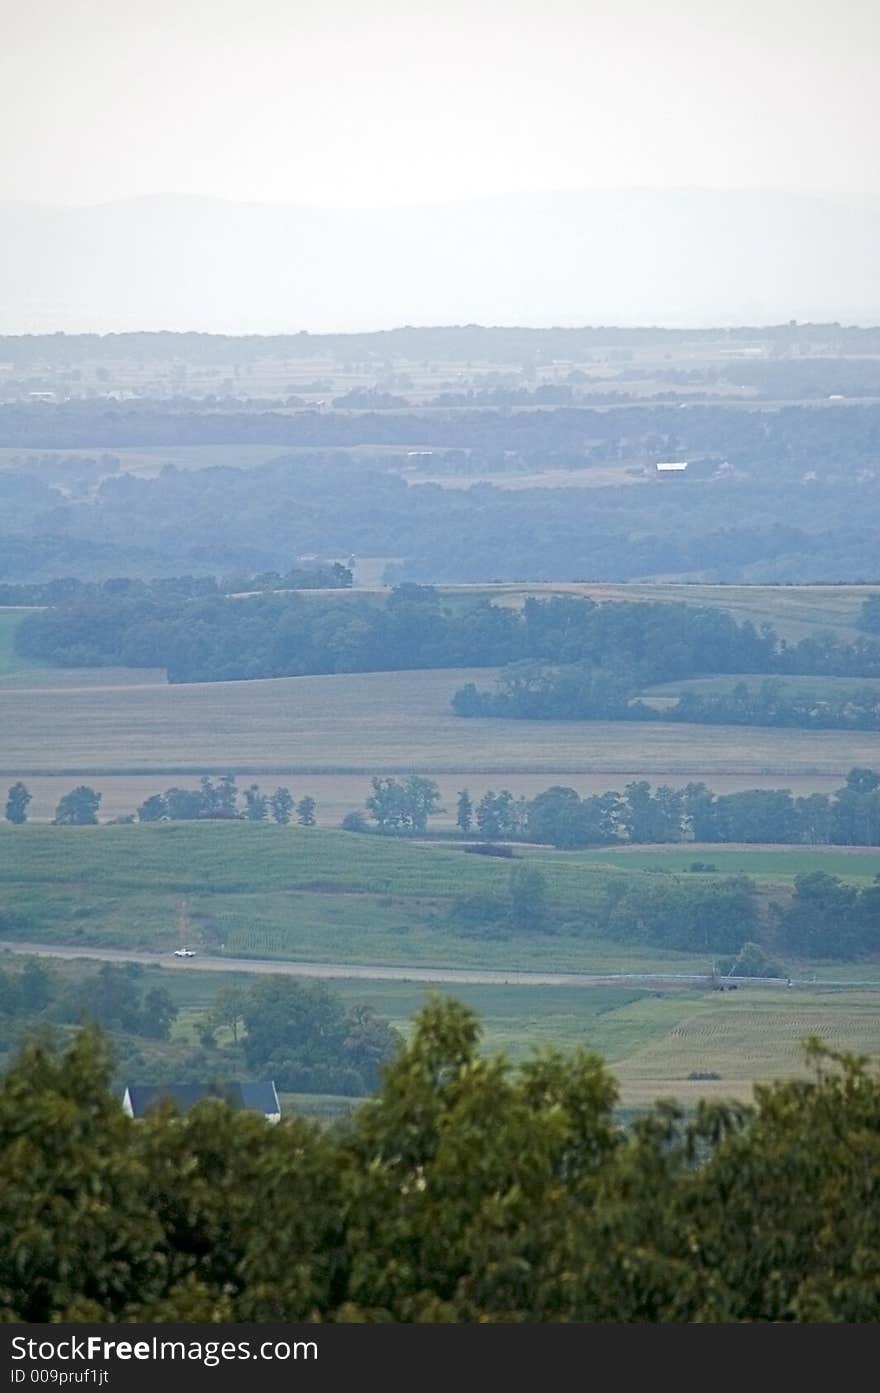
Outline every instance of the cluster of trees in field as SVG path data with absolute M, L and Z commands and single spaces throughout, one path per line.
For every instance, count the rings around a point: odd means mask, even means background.
M 816 793 L 795 797 L 788 789 L 750 790 L 716 796 L 700 782 L 676 789 L 663 785 L 654 790 L 647 781 L 632 781 L 621 794 L 612 791 L 582 798 L 572 789 L 556 785 L 523 804 L 507 791 L 483 796 L 472 822 L 481 835 L 519 837 L 564 848 L 594 845 L 696 842 L 726 843 L 830 844 L 848 846 L 880 846 L 880 774 L 870 769 L 851 769 L 844 786 L 831 795 Z M 470 822 L 461 827 L 470 832 Z
M 23 450 L 116 448 L 141 445 L 270 444 L 280 457 L 252 468 L 165 469 L 158 478 L 139 478 L 116 468 L 80 497 L 32 469 L 4 471 L 0 479 L 0 580 L 40 581 L 67 574 L 88 578 L 200 571 L 285 571 L 292 555 L 398 557 L 394 580 L 616 580 L 673 575 L 712 581 L 877 580 L 876 533 L 880 520 L 880 476 L 876 468 L 879 409 L 876 405 L 743 411 L 717 405 L 624 405 L 613 411 L 566 406 L 356 412 L 223 410 L 141 403 L 130 409 L 80 402 L 50 407 L 0 406 L 0 437 Z M 583 489 L 502 490 L 480 482 L 467 490 L 408 484 L 398 471 L 407 451 L 475 455 L 514 471 L 616 465 L 637 473 L 624 484 Z M 708 466 L 676 480 L 640 477 L 659 460 L 679 457 Z M 383 463 L 365 447 L 389 449 Z
M 800 959 L 851 960 L 872 957 L 880 950 L 880 878 L 861 888 L 819 870 L 795 876 L 792 895 L 761 912 L 755 880 L 742 875 L 713 879 L 698 877 L 684 879 L 670 874 L 656 874 L 648 894 L 643 886 L 623 877 L 612 883 L 595 925 L 604 934 L 625 944 L 645 943 L 680 950 L 741 955 L 750 943 L 766 954 L 779 952 Z M 768 970 L 765 962 L 763 975 L 779 975 L 778 966 Z M 735 965 L 736 957 L 728 959 L 724 970 Z M 751 969 L 742 975 L 755 975 Z
M 251 1075 L 270 1078 L 284 1091 L 361 1096 L 378 1086 L 381 1070 L 400 1046 L 400 1034 L 367 1005 L 357 1004 L 347 1007 L 340 996 L 321 983 L 304 983 L 280 976 L 259 981 L 249 988 L 221 987 L 199 1029 L 202 1045 L 216 1049 L 218 1030 L 225 1029 L 232 1038 L 226 1049 L 239 1073 L 244 1065 Z
M 829 634 L 788 643 L 768 625 L 739 624 L 725 610 L 676 602 L 596 602 L 584 597 L 528 598 L 520 611 L 482 599 L 444 598 L 434 587 L 403 583 L 387 596 L 313 597 L 265 594 L 233 599 L 217 595 L 189 599 L 108 593 L 61 603 L 24 617 L 14 632 L 19 655 L 65 666 L 165 667 L 172 682 L 224 680 L 338 672 L 504 666 L 497 693 L 481 693 L 470 683 L 452 699 L 457 714 L 569 718 L 596 716 L 668 720 L 669 715 L 634 701 L 644 686 L 705 673 L 880 677 L 880 642 L 868 635 L 848 644 Z M 806 720 L 815 706 L 831 707 L 830 698 L 808 708 L 774 687 L 731 699 L 732 709 L 763 718 L 792 709 Z M 686 699 L 708 719 L 721 699 Z M 860 694 L 855 691 L 840 709 L 841 720 Z
M 26 958 L 0 969 L 0 1050 L 14 1045 L 24 1032 L 38 1026 L 54 1027 L 91 1023 L 119 1037 L 118 1046 L 126 1068 L 139 1070 L 139 1078 L 164 1083 L 166 1075 L 204 1080 L 205 1072 L 270 1077 L 285 1091 L 361 1096 L 378 1086 L 382 1066 L 390 1060 L 400 1043 L 400 1035 L 367 1005 L 349 1005 L 322 983 L 301 983 L 282 976 L 259 980 L 251 987 L 221 987 L 196 1027 L 199 1046 L 165 1059 L 161 1052 L 144 1057 L 138 1040 L 168 1042 L 179 1008 L 165 987 L 145 984 L 143 967 L 136 963 L 103 966 L 72 978 L 35 958 Z
M 86 785 L 79 785 L 59 799 L 52 825 L 61 826 L 77 826 L 98 825 L 98 812 L 102 798 L 101 793 Z M 9 795 L 15 790 L 14 785 Z
M 747 942 L 762 942 L 765 935 L 758 904 L 756 883 L 747 876 L 738 875 L 709 880 L 699 878 L 684 880 L 672 875 L 657 874 L 647 890 L 644 883 L 634 883 L 623 877 L 609 884 L 605 903 L 597 916 L 598 927 L 604 935 L 627 945 L 645 944 L 683 951 L 704 952 L 708 955 L 737 954 Z
M 216 783 L 208 776 L 203 776 L 197 789 L 168 788 L 164 793 L 152 795 L 143 801 L 137 809 L 137 820 L 143 822 L 205 820 L 245 820 L 251 822 L 264 822 L 270 819 L 279 825 L 288 826 L 295 814 L 299 826 L 315 826 L 317 802 L 311 795 L 305 795 L 297 801 L 287 786 L 279 786 L 271 794 L 262 792 L 258 784 L 253 783 L 242 791 L 243 807 L 239 806 L 239 791 L 234 775 L 228 774 L 219 778 Z
M 328 1128 L 293 1115 L 276 1125 L 212 1099 L 181 1116 L 166 1110 L 139 1122 L 126 1117 L 111 1087 L 112 1064 L 101 1036 L 84 1030 L 62 1052 L 38 1041 L 26 1045 L 0 1084 L 0 1311 L 11 1321 L 467 1322 L 872 1322 L 880 1300 L 880 1208 L 872 1201 L 880 1162 L 880 1078 L 868 1063 L 809 1045 L 810 1076 L 757 1087 L 753 1105 L 706 1101 L 691 1115 L 669 1102 L 656 1104 L 627 1129 L 615 1118 L 616 1086 L 600 1057 L 547 1051 L 516 1068 L 483 1050 L 475 1016 L 454 1002 L 435 1001 L 422 1011 L 374 1097 L 361 1105 L 346 1128 Z M 89 1176 L 89 1205 L 69 1177 Z
M 546 876 L 537 867 L 522 864 L 511 867 L 505 892 L 477 891 L 455 896 L 448 918 L 452 927 L 466 936 L 485 938 L 507 937 L 510 933 L 554 933 L 559 926 L 559 917 L 551 902 Z
M 101 793 L 86 785 L 79 785 L 61 797 L 57 803 L 53 825 L 62 826 L 93 826 L 98 824 L 98 812 L 102 798 Z M 9 787 L 5 807 L 5 819 L 14 825 L 22 825 L 28 821 L 28 809 L 33 796 L 22 781 L 18 781 Z
M 28 958 L 13 966 L 0 969 L 0 1043 L 5 1045 L 24 1028 L 36 1023 L 73 1025 L 89 1021 L 108 1031 L 124 1033 L 153 1040 L 167 1040 L 179 1009 L 170 995 L 162 986 L 145 987 L 142 981 L 143 968 L 134 963 L 121 966 L 107 964 L 72 981 L 50 966 L 34 958 Z
M 861 888 L 849 884 L 836 875 L 816 871 L 795 876 L 793 900 L 786 906 L 775 910 L 777 940 L 782 950 L 806 958 L 828 958 L 853 959 L 875 954 L 880 948 L 880 876 L 871 884 Z
M 854 687 L 846 691 L 831 691 L 821 696 L 811 693 L 800 693 L 781 680 L 765 679 L 757 688 L 739 681 L 729 693 L 707 693 L 683 692 L 674 707 L 655 714 L 655 718 L 694 723 L 773 726 L 812 729 L 880 730 L 880 688 Z M 644 701 L 635 704 L 641 719 L 649 719 Z
M 374 777 L 371 781 L 371 792 L 365 804 L 379 831 L 388 834 L 404 835 L 423 834 L 427 829 L 428 817 L 441 811 L 439 790 L 433 781 L 422 776 L 412 775 L 402 782 L 393 777 Z
M 507 938 L 518 932 L 600 935 L 630 947 L 643 944 L 675 951 L 706 954 L 717 962 L 721 971 L 744 976 L 781 976 L 784 970 L 772 956 L 779 953 L 802 959 L 850 960 L 874 956 L 880 949 L 880 877 L 861 889 L 822 871 L 796 876 L 792 893 L 762 909 L 756 881 L 745 875 L 684 877 L 657 870 L 647 885 L 644 877 L 621 876 L 609 882 L 601 906 L 572 918 L 571 910 L 553 902 L 546 876 L 536 866 L 516 864 L 503 891 L 470 892 L 454 898 L 448 916 L 449 926 L 462 935 L 484 939 Z
M 93 826 L 98 824 L 98 812 L 102 798 L 101 793 L 86 785 L 79 785 L 62 796 L 57 803 L 53 825 L 60 826 Z M 14 825 L 23 825 L 28 819 L 28 808 L 32 800 L 32 795 L 23 781 L 18 781 L 8 789 L 5 807 L 5 819 Z
M 592 663 L 550 664 L 525 660 L 511 664 L 500 674 L 494 690 L 480 690 L 470 681 L 454 692 L 451 705 L 455 714 L 464 718 L 483 717 L 538 720 L 599 720 L 760 726 L 805 729 L 880 730 L 880 691 L 867 685 L 818 694 L 798 691 L 779 677 L 767 678 L 754 686 L 739 680 L 728 693 L 683 692 L 674 704 L 658 706 L 637 696 L 643 683 L 637 665 L 627 666 L 627 654 L 610 666 L 598 666 Z M 860 659 L 874 677 L 880 655 L 860 650 Z M 791 651 L 786 657 L 788 662 L 799 661 Z M 843 664 L 852 657 L 851 650 L 842 659 Z M 669 655 L 670 667 L 676 660 Z

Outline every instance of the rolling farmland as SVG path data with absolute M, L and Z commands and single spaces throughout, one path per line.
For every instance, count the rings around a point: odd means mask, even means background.
M 526 850 L 522 859 L 543 871 L 558 925 L 556 933 L 473 934 L 449 922 L 449 910 L 456 894 L 505 893 L 512 864 L 496 858 L 470 856 L 447 844 L 414 845 L 393 839 L 308 829 L 221 823 L 180 823 L 101 828 L 0 827 L 0 905 L 8 922 L 0 937 L 61 945 L 130 948 L 149 953 L 166 953 L 181 944 L 180 909 L 185 900 L 190 922 L 186 935 L 203 953 L 242 957 L 362 964 L 559 972 L 706 972 L 711 965 L 704 954 L 615 942 L 598 933 L 594 920 L 614 884 L 642 882 L 648 892 L 663 861 L 687 862 L 686 851 L 646 853 L 643 865 L 636 856 Z M 770 854 L 766 875 L 756 875 L 767 894 L 783 900 L 802 862 L 794 855 L 787 876 L 781 871 L 782 854 Z M 806 853 L 811 869 L 877 868 L 880 856 L 850 857 L 833 852 Z M 745 868 L 736 859 L 724 864 L 718 854 L 719 874 Z M 855 977 L 870 979 L 876 970 L 860 964 Z
M 439 984 L 430 988 L 414 983 L 337 977 L 330 985 L 348 1004 L 367 1003 L 406 1034 L 414 1014 L 432 993 L 449 994 L 473 1008 L 481 1019 L 485 1049 L 504 1050 L 513 1061 L 529 1057 L 535 1048 L 547 1045 L 564 1049 L 583 1046 L 604 1056 L 617 1080 L 622 1108 L 640 1107 L 668 1095 L 689 1106 L 702 1097 L 750 1099 L 753 1082 L 806 1073 L 801 1042 L 816 1033 L 833 1047 L 877 1056 L 880 1051 L 880 1034 L 877 1027 L 878 991 L 817 987 L 792 990 L 763 987 L 720 997 L 705 989 L 665 987 L 661 992 L 628 985 L 572 986 Z M 226 973 L 144 966 L 141 979 L 145 987 L 163 986 L 181 1010 L 172 1033 L 171 1046 L 191 1046 L 197 1042 L 196 1026 L 204 1019 L 218 990 L 233 984 L 245 988 L 259 978 L 248 972 Z M 328 1115 L 344 1112 L 358 1101 L 290 1094 L 282 1100 L 286 1109 Z M 98 965 L 94 960 L 54 960 L 56 970 L 75 980 Z M 693 1072 L 718 1074 L 718 1079 L 690 1079 Z
M 191 920 L 189 935 L 205 951 L 245 957 L 384 964 L 559 971 L 612 971 L 623 953 L 620 945 L 587 937 L 580 918 L 603 902 L 608 883 L 622 875 L 640 876 L 645 873 L 569 863 L 562 856 L 546 868 L 550 893 L 561 917 L 572 919 L 572 928 L 550 936 L 540 933 L 485 939 L 457 931 L 446 922 L 453 897 L 462 893 L 505 892 L 511 863 L 467 855 L 449 845 L 420 846 L 338 832 L 241 824 L 179 824 L 71 829 L 34 826 L 18 829 L 0 826 L 0 905 L 12 921 L 2 937 L 86 947 L 117 947 L 164 953 L 180 945 L 179 910 L 185 898 Z M 704 959 L 650 948 L 625 952 L 631 970 L 706 971 Z
M 664 1092 L 690 1103 L 701 1097 L 750 1099 L 753 1082 L 785 1078 L 808 1072 L 803 1059 L 803 1040 L 816 1035 L 832 1048 L 876 1057 L 880 1049 L 877 994 L 870 992 L 851 992 L 828 996 L 798 994 L 795 1000 L 781 992 L 739 994 L 735 1001 L 730 998 L 687 1011 L 671 1029 L 638 1047 L 614 1068 L 624 1101 L 632 1105 L 646 1104 Z M 717 1073 L 718 1079 L 689 1080 L 688 1073 Z
M 860 733 L 600 722 L 538 722 L 456 719 L 449 709 L 450 695 L 465 680 L 488 686 L 492 670 L 377 673 L 170 686 L 160 671 L 25 668 L 11 650 L 16 614 L 0 613 L 0 760 L 5 782 L 24 776 L 33 794 L 32 819 L 49 819 L 59 795 L 84 780 L 103 792 L 102 818 L 129 814 L 149 794 L 232 769 L 241 787 L 254 779 L 268 792 L 279 782 L 317 798 L 320 822 L 330 826 L 366 798 L 371 774 L 421 772 L 437 779 L 446 813 L 434 825 L 452 825 L 457 791 L 508 788 L 529 797 L 556 782 L 593 794 L 641 778 L 678 785 L 700 778 L 718 793 L 761 787 L 831 792 L 854 765 L 878 765 L 878 737 Z M 564 854 L 529 848 L 524 857 L 547 874 L 553 901 L 571 920 L 557 933 L 478 939 L 450 928 L 446 914 L 455 893 L 504 889 L 510 869 L 507 863 L 469 856 L 443 845 L 421 846 L 290 828 L 180 824 L 96 829 L 0 828 L 0 909 L 26 923 L 0 936 L 82 947 L 118 946 L 161 956 L 180 943 L 180 900 L 185 899 L 200 955 L 505 972 L 706 972 L 703 957 L 602 939 L 580 922 L 617 878 L 686 872 L 695 859 L 757 878 L 764 897 L 786 896 L 794 874 L 819 868 L 862 886 L 880 872 L 880 852 L 723 846 L 639 847 Z M 818 965 L 816 989 L 744 991 L 724 998 L 697 988 L 644 991 L 628 987 L 456 985 L 453 993 L 474 1005 L 485 1019 L 486 1043 L 520 1057 L 538 1043 L 586 1044 L 608 1056 L 619 1079 L 623 1106 L 637 1106 L 668 1093 L 689 1104 L 699 1096 L 749 1097 L 751 1081 L 800 1072 L 802 1036 L 817 1032 L 839 1047 L 880 1053 L 874 993 L 831 987 L 835 980 L 880 980 L 876 964 Z M 829 626 L 852 638 L 864 588 L 626 586 L 492 586 L 503 603 L 520 603 L 527 593 L 593 593 L 597 598 L 721 600 L 741 618 L 768 619 L 794 638 Z M 344 996 L 369 1002 L 403 1028 L 426 994 L 418 983 L 337 979 Z M 174 973 L 147 967 L 184 994 L 178 1036 L 185 1041 L 205 1007 L 211 972 Z M 655 689 L 662 698 L 683 689 L 720 690 L 739 679 L 724 676 Z M 816 694 L 857 680 L 787 679 Z M 720 1073 L 719 1080 L 689 1080 L 694 1071 Z M 451 597 L 487 587 L 449 587 Z
M 407 770 L 435 774 L 547 774 L 551 783 L 568 774 L 627 775 L 633 771 L 661 782 L 722 775 L 841 779 L 854 766 L 877 762 L 877 734 L 839 731 L 804 732 L 766 728 L 565 721 L 463 720 L 451 714 L 450 696 L 464 681 L 491 682 L 490 669 L 355 674 L 182 685 L 117 681 L 109 671 L 84 683 L 77 671 L 30 679 L 24 674 L 0 684 L 0 772 L 7 777 L 35 774 L 211 773 L 224 770 L 278 773 L 369 773 Z
M 706 585 L 658 580 L 649 582 L 593 583 L 588 582 L 476 584 L 438 587 L 445 593 L 480 593 L 501 603 L 519 606 L 530 596 L 581 595 L 602 602 L 622 600 L 634 602 L 678 602 L 727 610 L 738 622 L 770 623 L 781 636 L 793 641 L 824 631 L 833 631 L 839 638 L 852 641 L 861 633 L 858 624 L 862 603 L 871 595 L 880 594 L 879 585 Z
M 763 882 L 785 882 L 800 874 L 820 870 L 858 884 L 873 880 L 880 872 L 880 849 L 808 847 L 797 845 L 756 846 L 709 843 L 691 843 L 684 845 L 658 847 L 625 845 L 598 850 L 567 853 L 566 859 L 575 864 L 661 870 L 673 873 L 687 872 L 692 864 L 697 861 L 714 865 L 722 875 L 746 874 Z

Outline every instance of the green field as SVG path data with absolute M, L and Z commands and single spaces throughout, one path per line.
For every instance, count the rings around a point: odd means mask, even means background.
M 804 1073 L 801 1045 L 806 1036 L 816 1033 L 836 1048 L 877 1055 L 880 1051 L 876 992 L 816 988 L 743 990 L 720 997 L 710 991 L 690 989 L 654 992 L 619 986 L 573 988 L 457 985 L 447 991 L 479 1013 L 485 1049 L 504 1051 L 515 1061 L 546 1045 L 567 1049 L 582 1045 L 603 1055 L 618 1080 L 622 1107 L 644 1106 L 658 1096 L 673 1096 L 690 1105 L 703 1096 L 750 1098 L 752 1082 Z M 246 988 L 255 979 L 247 974 L 191 973 L 145 967 L 142 980 L 145 987 L 162 984 L 181 1010 L 172 1033 L 171 1047 L 194 1045 L 196 1024 L 205 1015 L 218 989 L 235 983 Z M 410 1030 L 413 1014 L 424 1004 L 429 992 L 413 984 L 340 979 L 330 985 L 349 1005 L 365 1001 L 405 1033 Z M 328 1119 L 345 1115 L 357 1101 L 334 1096 L 285 1094 L 281 1099 L 284 1110 L 301 1111 Z M 55 962 L 56 970 L 76 979 L 95 969 L 96 962 Z M 717 1080 L 691 1080 L 687 1076 L 694 1071 L 720 1074 Z
M 577 929 L 577 917 L 599 902 L 611 882 L 622 877 L 651 884 L 659 869 L 680 871 L 694 858 L 714 861 L 720 874 L 744 869 L 759 878 L 766 891 L 784 894 L 793 874 L 809 867 L 863 879 L 880 868 L 880 853 L 739 848 L 650 849 L 596 853 L 526 853 L 547 875 L 553 905 L 573 917 L 571 930 L 487 940 L 465 936 L 447 923 L 450 897 L 463 891 L 505 888 L 510 863 L 467 855 L 446 844 L 417 845 L 335 832 L 242 824 L 170 824 L 76 829 L 0 827 L 0 911 L 10 916 L 0 937 L 85 948 L 115 946 L 165 955 L 186 936 L 203 962 L 213 954 L 361 964 L 514 970 L 703 973 L 709 965 L 698 956 L 615 943 Z M 719 996 L 700 983 L 595 985 L 450 984 L 436 988 L 471 1004 L 483 1020 L 486 1048 L 502 1048 L 517 1060 L 539 1045 L 588 1046 L 607 1058 L 620 1084 L 622 1107 L 639 1107 L 664 1094 L 692 1104 L 699 1096 L 749 1097 L 752 1082 L 801 1072 L 801 1040 L 814 1032 L 840 1048 L 880 1054 L 877 990 L 835 987 L 833 982 L 880 981 L 878 964 L 819 966 L 815 986 L 748 987 Z M 161 981 L 181 1008 L 169 1049 L 187 1049 L 196 1042 L 195 1028 L 220 986 L 253 980 L 249 974 L 194 970 L 157 959 L 142 970 L 148 982 Z M 405 1032 L 430 988 L 416 982 L 340 977 L 329 984 L 349 1002 L 366 1001 Z M 287 1096 L 285 1106 L 328 1118 L 343 1114 L 351 1104 L 342 1099 Z M 76 976 L 92 969 L 88 960 L 58 961 L 59 970 Z M 716 1073 L 719 1079 L 690 1080 L 694 1071 Z
M 511 862 L 468 855 L 448 844 L 418 845 L 340 832 L 246 824 L 181 823 L 79 829 L 0 826 L 0 908 L 8 918 L 0 938 L 80 947 L 119 947 L 163 955 L 188 940 L 204 954 L 399 967 L 469 968 L 555 972 L 707 972 L 706 957 L 640 945 L 623 945 L 598 935 L 593 923 L 612 883 L 623 878 L 650 891 L 658 870 L 682 869 L 695 857 L 692 850 L 568 854 L 528 849 L 523 859 L 544 871 L 558 932 L 474 937 L 449 922 L 449 908 L 457 893 L 506 892 Z M 709 851 L 696 858 L 715 862 L 722 873 L 749 869 L 772 897 L 783 898 L 799 869 L 828 869 L 862 879 L 880 867 L 880 856 L 820 851 Z M 870 979 L 875 969 L 859 965 L 848 978 Z M 191 922 L 179 927 L 183 901 Z
M 585 936 L 582 920 L 603 901 L 608 881 L 627 873 L 639 878 L 644 872 L 575 864 L 561 856 L 545 869 L 559 919 L 572 922 L 570 931 L 494 939 L 473 938 L 451 928 L 446 919 L 454 895 L 478 890 L 504 892 L 511 863 L 468 855 L 450 845 L 419 846 L 341 832 L 240 824 L 168 824 L 96 828 L 0 827 L 0 908 L 15 916 L 6 938 L 81 946 L 120 946 L 164 954 L 180 944 L 179 916 L 182 899 L 187 901 L 192 926 L 186 935 L 203 950 L 232 956 L 408 966 L 516 968 L 552 971 L 613 970 L 621 958 L 621 946 Z M 704 960 L 656 949 L 628 950 L 627 962 L 635 970 L 706 971 Z
M 876 1057 L 880 1051 L 880 1026 L 878 1022 L 878 998 L 875 992 L 850 992 L 830 995 L 772 992 L 758 994 L 746 991 L 721 998 L 683 1016 L 673 1028 L 636 1048 L 615 1070 L 624 1103 L 633 1106 L 648 1103 L 662 1093 L 673 1094 L 685 1103 L 707 1096 L 749 1099 L 753 1082 L 789 1077 L 804 1072 L 802 1042 L 807 1036 L 816 1035 L 832 1048 Z M 688 1080 L 690 1072 L 718 1073 L 718 1080 Z
M 557 1045 L 563 1049 L 586 1044 L 614 1062 L 662 1034 L 706 996 L 682 992 L 668 997 L 624 986 L 569 987 L 458 985 L 434 990 L 451 995 L 477 1012 L 483 1025 L 486 1048 L 502 1050 L 519 1059 L 538 1047 Z M 195 1043 L 194 1022 L 207 1010 L 217 991 L 233 982 L 247 988 L 255 979 L 245 974 L 182 973 L 146 968 L 142 980 L 146 985 L 160 984 L 168 990 L 180 1008 L 173 1037 Z M 330 986 L 350 1005 L 366 1002 L 405 1034 L 410 1030 L 413 1016 L 433 994 L 431 989 L 407 983 L 365 981 L 361 979 L 334 979 Z M 638 1002 L 642 1013 L 629 1009 Z M 84 965 L 76 964 L 78 976 Z
M 880 849 L 807 847 L 803 846 L 734 846 L 707 843 L 665 847 L 626 846 L 566 854 L 575 864 L 684 873 L 696 862 L 715 865 L 722 875 L 745 874 L 763 882 L 790 882 L 795 875 L 820 870 L 856 883 L 872 880 L 880 874 Z

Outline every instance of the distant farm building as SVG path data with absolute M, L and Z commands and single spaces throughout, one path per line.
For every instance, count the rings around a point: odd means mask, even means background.
M 688 461 L 668 461 L 666 462 L 658 462 L 656 465 L 656 472 L 663 474 L 683 474 L 688 468 Z
M 172 1084 L 156 1087 L 132 1084 L 126 1086 L 122 1101 L 123 1108 L 129 1117 L 141 1118 L 155 1108 L 172 1102 L 181 1111 L 185 1112 L 198 1103 L 210 1099 L 214 1099 L 225 1102 L 235 1109 L 260 1113 L 272 1123 L 280 1120 L 281 1110 L 274 1081 L 261 1081 L 252 1083 L 233 1083 L 222 1086 L 203 1084 Z

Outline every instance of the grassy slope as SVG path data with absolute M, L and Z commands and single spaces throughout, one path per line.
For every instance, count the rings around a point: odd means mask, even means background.
M 625 946 L 594 936 L 587 919 L 603 901 L 610 883 L 621 877 L 644 881 L 649 890 L 657 869 L 682 869 L 694 859 L 694 851 L 652 850 L 622 854 L 526 852 L 524 860 L 542 866 L 561 925 L 559 933 L 472 938 L 447 924 L 449 904 L 458 892 L 506 891 L 510 862 L 472 856 L 445 845 L 420 846 L 330 831 L 241 824 L 178 824 L 74 829 L 0 827 L 0 908 L 26 917 L 4 935 L 46 942 L 130 947 L 163 953 L 180 944 L 179 909 L 185 898 L 193 925 L 186 935 L 207 950 L 242 956 L 362 963 L 559 971 L 706 971 L 705 958 L 638 945 Z M 880 866 L 880 856 L 824 852 L 715 851 L 696 857 L 715 861 L 721 874 L 746 869 L 765 882 L 768 893 L 783 894 L 797 870 L 821 867 L 861 879 Z
M 421 847 L 336 832 L 268 826 L 181 824 L 71 829 L 0 827 L 0 906 L 27 919 L 13 931 L 20 938 L 62 943 L 129 946 L 164 952 L 179 945 L 178 914 L 184 896 L 192 918 L 191 937 L 207 946 L 222 944 L 229 955 L 394 964 L 573 970 L 612 966 L 621 959 L 620 946 L 588 939 L 576 931 L 486 941 L 455 932 L 445 923 L 449 904 L 457 893 L 486 890 L 504 893 L 511 863 L 470 856 L 448 846 Z M 602 901 L 608 882 L 626 870 L 576 865 L 560 858 L 547 868 L 552 897 L 562 916 L 574 921 Z M 706 966 L 702 961 L 654 949 L 629 952 L 628 960 L 649 970 L 662 964 Z

